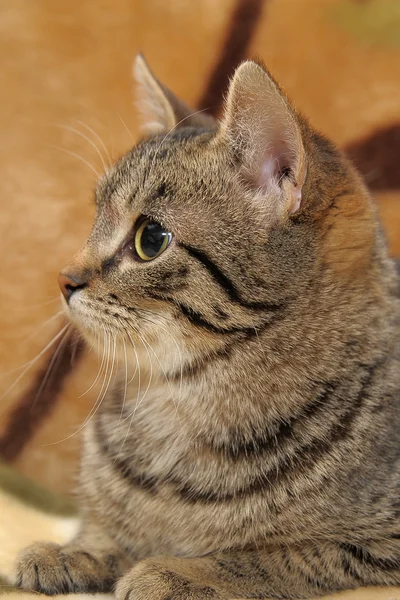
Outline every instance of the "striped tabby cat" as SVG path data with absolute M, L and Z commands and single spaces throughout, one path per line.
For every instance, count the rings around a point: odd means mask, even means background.
M 400 405 L 399 286 L 394 263 L 389 259 L 374 205 L 358 173 L 332 143 L 311 128 L 263 67 L 248 60 L 233 74 L 221 122 L 191 111 L 154 77 L 140 55 L 134 67 L 146 120 L 145 138 L 105 174 L 96 191 L 97 216 L 87 244 L 59 277 L 70 317 L 91 343 L 102 338 L 108 355 L 119 356 L 120 373 L 86 429 L 80 484 L 82 523 L 79 535 L 65 547 L 40 542 L 22 553 L 17 570 L 20 587 L 47 593 L 116 591 L 117 600 L 153 600 L 249 598 L 305 598 L 364 585 L 400 584 L 399 455 Z M 140 362 L 140 376 L 129 382 L 136 360 Z

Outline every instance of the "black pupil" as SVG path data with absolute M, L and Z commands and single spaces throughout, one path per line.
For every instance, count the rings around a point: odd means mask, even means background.
M 148 257 L 155 257 L 161 249 L 164 242 L 165 238 L 168 234 L 161 226 L 161 225 L 155 222 L 150 222 L 144 229 L 142 233 L 141 240 L 141 247 L 144 254 Z

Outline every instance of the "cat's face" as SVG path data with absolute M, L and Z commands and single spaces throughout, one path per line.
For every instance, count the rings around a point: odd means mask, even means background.
M 146 92 L 155 106 L 154 110 L 162 132 L 148 137 L 118 162 L 100 181 L 96 194 L 97 213 L 92 231 L 87 243 L 61 277 L 60 281 L 71 318 L 89 339 L 110 335 L 119 340 L 155 345 L 167 361 L 169 354 L 196 352 L 199 347 L 222 348 L 226 339 L 251 337 L 279 317 L 300 292 L 313 262 L 314 248 L 311 227 L 298 220 L 307 168 L 300 127 L 294 114 L 279 90 L 266 73 L 256 63 L 246 63 L 240 67 L 231 85 L 225 117 L 218 128 L 201 117 L 187 117 L 181 126 L 176 126 L 186 107 L 174 103 L 141 61 L 139 67 L 144 73 Z M 265 102 L 269 103 L 266 112 L 256 104 Z M 261 94 L 253 108 L 256 93 Z
M 136 333 L 153 343 L 170 332 L 181 342 L 229 335 L 242 331 L 251 331 L 267 318 L 262 306 L 270 304 L 273 312 L 280 299 L 272 289 L 268 290 L 256 262 L 268 240 L 267 211 L 255 209 L 251 198 L 237 177 L 226 148 L 216 138 L 216 134 L 194 129 L 183 129 L 166 139 L 161 135 L 141 143 L 115 165 L 99 184 L 96 194 L 97 212 L 92 232 L 85 246 L 66 271 L 77 274 L 78 287 L 69 298 L 68 307 L 72 319 L 84 332 L 97 334 L 104 330 L 124 336 L 127 330 L 134 338 Z

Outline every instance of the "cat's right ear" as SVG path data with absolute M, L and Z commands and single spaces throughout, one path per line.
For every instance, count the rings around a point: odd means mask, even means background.
M 146 135 L 154 135 L 160 133 L 167 132 L 176 127 L 183 126 L 190 126 L 210 129 L 215 126 L 215 122 L 213 118 L 204 112 L 196 112 L 179 99 L 163 84 L 157 79 L 150 69 L 142 54 L 138 54 L 135 59 L 133 67 L 133 73 L 136 84 L 136 94 L 138 109 L 142 116 L 142 132 Z
M 221 135 L 233 149 L 241 165 L 242 171 L 249 185 L 261 195 L 280 196 L 280 206 L 285 205 L 289 213 L 293 214 L 301 208 L 302 200 L 302 189 L 306 175 L 306 159 L 299 119 L 283 92 L 267 70 L 257 63 L 249 60 L 241 64 L 235 72 L 230 84 L 226 101 L 225 110 L 221 125 Z

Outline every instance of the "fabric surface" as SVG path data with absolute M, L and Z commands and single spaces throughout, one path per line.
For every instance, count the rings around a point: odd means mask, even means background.
M 59 310 L 57 274 L 84 241 L 90 228 L 94 210 L 92 199 L 95 182 L 107 162 L 124 153 L 138 136 L 138 122 L 132 102 L 131 66 L 134 55 L 142 50 L 156 75 L 192 106 L 218 114 L 226 84 L 237 63 L 245 57 L 260 57 L 314 125 L 345 149 L 358 165 L 376 197 L 393 255 L 400 255 L 400 77 L 400 0 L 199 0 L 195 2 L 148 0 L 99 0 L 95 2 L 39 0 L 0 0 L 0 132 L 0 245 L 2 252 L 2 291 L 0 299 L 0 456 L 21 474 L 25 474 L 48 489 L 68 495 L 73 493 L 80 449 L 79 432 L 94 407 L 104 376 L 92 387 L 100 366 L 93 352 L 89 353 L 75 340 L 69 342 L 61 336 L 49 344 L 64 325 Z M 35 538 L 38 529 L 50 536 L 66 535 L 64 516 L 48 516 L 13 499 L 10 490 L 1 494 L 0 554 L 9 566 L 18 547 Z M 375 590 L 338 595 L 343 598 L 400 600 L 400 592 Z M 24 514 L 30 526 L 18 528 Z M 0 572 L 8 576 L 10 572 L 1 565 Z
M 45 540 L 63 544 L 73 537 L 79 524 L 73 505 L 67 500 L 40 487 L 6 466 L 0 464 L 0 595 L 2 599 L 17 600 L 18 596 L 23 600 L 37 598 L 38 594 L 24 592 L 15 587 L 15 563 L 19 551 L 34 541 Z M 329 596 L 324 600 L 400 600 L 400 589 L 390 588 L 369 588 Z M 78 594 L 71 597 L 75 600 L 85 599 L 100 600 L 112 599 L 112 595 L 100 594 Z M 61 595 L 56 598 L 72 598 Z

